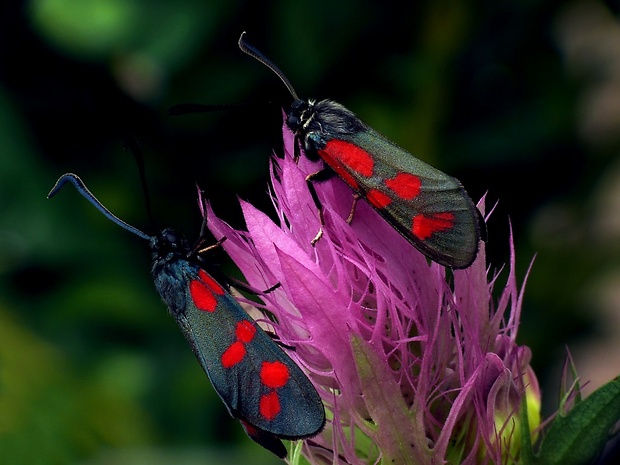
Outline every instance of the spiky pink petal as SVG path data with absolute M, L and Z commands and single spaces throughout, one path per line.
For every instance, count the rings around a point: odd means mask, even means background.
M 488 280 L 484 244 L 471 267 L 447 273 L 445 267 L 429 262 L 367 204 L 359 201 L 351 224 L 346 222 L 353 201 L 350 189 L 339 178 L 315 184 L 325 219 L 322 238 L 313 246 L 311 242 L 321 226 L 315 205 L 306 184 L 306 177 L 323 166 L 302 156 L 296 164 L 293 154 L 294 136 L 284 127 L 284 157 L 272 159 L 270 190 L 277 215 L 277 222 L 245 201 L 240 202 L 248 231 L 236 231 L 214 215 L 209 205 L 203 204 L 210 229 L 217 239 L 226 237 L 223 246 L 254 289 L 267 289 L 279 282 L 279 288 L 261 296 L 266 308 L 276 317 L 275 330 L 283 344 L 296 347 L 290 354 L 310 376 L 333 416 L 331 424 L 305 448 L 306 457 L 314 463 L 373 463 L 380 460 L 419 464 L 462 463 L 518 463 L 514 419 L 527 384 L 533 396 L 539 396 L 537 382 L 529 366 L 530 350 L 516 344 L 522 296 L 517 285 L 512 241 L 507 284 L 495 305 L 491 292 L 498 276 Z

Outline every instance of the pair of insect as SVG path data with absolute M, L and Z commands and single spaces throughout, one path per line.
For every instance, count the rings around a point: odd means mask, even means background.
M 212 384 L 233 417 L 239 419 L 249 437 L 282 459 L 288 454 L 281 439 L 302 439 L 316 436 L 325 426 L 325 412 L 320 396 L 308 378 L 280 347 L 246 313 L 228 291 L 227 285 L 215 279 L 205 254 L 218 245 L 202 248 L 202 241 L 192 249 L 183 236 L 171 229 L 165 229 L 152 237 L 119 219 L 98 201 L 77 175 L 69 174 L 62 175 L 47 197 L 53 197 L 67 182 L 113 222 L 149 242 L 153 260 L 152 273 L 156 288 L 180 327 Z M 325 180 L 331 173 L 339 176 L 354 190 L 354 199 L 364 198 L 391 225 L 426 256 L 440 264 L 456 268 L 465 268 L 475 260 L 482 229 L 479 212 L 458 181 L 415 158 L 360 121 L 351 111 L 333 101 L 301 101 L 283 73 L 259 51 L 245 42 L 243 33 L 238 41 L 241 50 L 263 63 L 278 75 L 290 92 L 294 100 L 287 114 L 287 125 L 296 136 L 296 150 L 302 143 L 306 156 L 319 157 L 327 164 L 326 169 L 307 178 L 309 188 L 318 210 L 322 228 L 322 209 L 312 182 Z

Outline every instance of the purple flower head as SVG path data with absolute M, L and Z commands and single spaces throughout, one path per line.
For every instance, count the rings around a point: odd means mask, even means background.
M 364 202 L 358 202 L 351 225 L 346 222 L 353 201 L 352 192 L 339 178 L 315 184 L 324 212 L 324 234 L 314 246 L 310 244 L 320 227 L 317 211 L 306 184 L 306 176 L 321 169 L 323 164 L 303 157 L 294 162 L 294 136 L 284 126 L 284 157 L 271 159 L 271 196 L 277 215 L 277 222 L 245 201 L 240 201 L 248 231 L 237 231 L 215 216 L 207 202 L 202 203 L 210 229 L 217 239 L 227 237 L 223 246 L 254 289 L 267 289 L 280 282 L 279 288 L 261 296 L 267 308 L 277 319 L 272 325 L 283 345 L 296 347 L 288 354 L 304 369 L 320 393 L 331 420 L 320 435 L 304 443 L 302 452 L 311 463 L 377 463 L 438 464 L 519 463 L 519 404 L 526 395 L 531 430 L 539 424 L 539 388 L 530 364 L 530 349 L 516 344 L 522 297 L 516 282 L 512 242 L 507 284 L 495 304 L 491 294 L 497 276 L 487 279 L 484 244 L 471 268 L 452 271 L 430 262 Z

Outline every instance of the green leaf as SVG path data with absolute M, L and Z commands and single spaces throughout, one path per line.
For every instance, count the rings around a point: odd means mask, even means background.
M 613 380 L 596 391 L 587 398 L 576 405 L 568 414 L 564 415 L 560 412 L 551 425 L 542 443 L 535 463 L 542 465 L 560 464 L 565 465 L 585 465 L 594 460 L 601 452 L 609 438 L 610 430 L 620 418 L 620 376 Z
M 520 410 L 519 414 L 520 418 L 520 446 L 521 450 L 520 455 L 520 463 L 523 465 L 532 465 L 536 462 L 532 450 L 532 440 L 530 431 L 528 409 L 526 396 L 524 395 L 521 400 Z

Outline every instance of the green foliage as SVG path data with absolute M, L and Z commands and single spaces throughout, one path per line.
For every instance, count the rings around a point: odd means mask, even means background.
M 581 465 L 591 463 L 599 456 L 610 437 L 613 427 L 620 419 L 620 378 L 616 378 L 597 390 L 584 400 L 576 404 L 567 414 L 563 414 L 561 410 L 551 424 L 544 437 L 534 463 L 541 465 Z
M 102 444 L 112 447 L 123 447 L 152 439 L 152 432 L 147 416 L 122 390 L 106 389 L 105 384 L 86 379 L 78 379 L 75 372 L 58 350 L 22 327 L 12 318 L 6 308 L 0 308 L 0 315 L 0 438 L 0 454 L 7 463 L 41 465 L 73 462 L 89 456 Z M 116 422 L 117 418 L 122 418 L 123 422 Z M 110 428 L 115 422 L 116 427 Z

